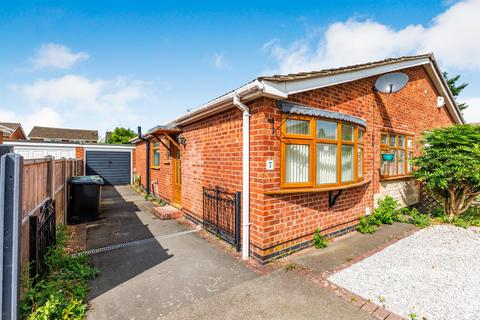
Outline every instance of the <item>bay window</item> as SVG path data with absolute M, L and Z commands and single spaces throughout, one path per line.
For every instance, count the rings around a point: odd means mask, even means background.
M 413 169 L 410 161 L 413 156 L 413 151 L 414 145 L 412 136 L 387 132 L 382 132 L 380 141 L 381 147 L 381 177 L 401 177 L 410 174 Z
M 361 126 L 336 120 L 324 119 L 302 116 L 290 117 L 284 120 L 282 127 L 282 147 L 281 151 L 282 167 L 281 183 L 283 188 L 307 187 L 316 188 L 340 186 L 361 181 L 364 175 L 364 147 L 363 142 L 364 128 Z

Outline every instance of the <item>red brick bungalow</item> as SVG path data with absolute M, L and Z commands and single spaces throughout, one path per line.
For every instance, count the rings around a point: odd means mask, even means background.
M 148 178 L 150 191 L 180 208 L 187 216 L 202 221 L 202 186 L 220 186 L 229 190 L 242 192 L 242 251 L 244 259 L 251 255 L 264 263 L 279 255 L 298 250 L 310 244 L 315 229 L 319 228 L 324 235 L 335 236 L 354 230 L 360 217 L 370 213 L 380 197 L 390 194 L 407 206 L 418 202 L 417 192 L 410 175 L 412 169 L 407 160 L 417 151 L 419 134 L 430 128 L 465 123 L 432 54 L 391 59 L 335 69 L 268 77 L 260 77 L 245 85 L 213 100 L 166 125 L 153 128 L 140 139 L 135 139 L 135 172 L 145 186 Z M 375 89 L 376 80 L 382 75 L 400 72 L 408 76 L 408 81 L 402 89 L 393 93 L 382 93 Z M 149 142 L 150 176 L 146 175 L 147 141 Z M 383 153 L 394 154 L 393 162 L 384 161 Z

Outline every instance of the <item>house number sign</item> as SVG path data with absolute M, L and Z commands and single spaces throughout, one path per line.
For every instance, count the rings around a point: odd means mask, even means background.
M 266 161 L 266 170 L 270 171 L 274 169 L 274 160 L 269 159 L 269 160 Z

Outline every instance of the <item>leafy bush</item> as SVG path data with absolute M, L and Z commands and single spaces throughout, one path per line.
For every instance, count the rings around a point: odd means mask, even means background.
M 377 225 L 384 224 L 391 224 L 396 221 L 397 221 L 399 212 L 398 208 L 399 206 L 398 202 L 394 198 L 390 196 L 386 196 L 378 201 L 378 208 L 374 211 L 372 219 L 376 220 Z
M 325 248 L 328 246 L 328 241 L 321 233 L 319 229 L 316 229 L 313 238 L 313 246 L 318 249 Z
M 375 223 L 372 222 L 371 216 L 367 217 L 361 217 L 359 223 L 359 224 L 357 227 L 357 231 L 361 232 L 359 233 L 368 234 L 375 233 L 377 230 L 378 229 Z
M 367 217 L 361 217 L 358 225 L 357 230 L 362 233 L 373 233 L 377 231 L 377 227 L 383 224 L 391 224 L 399 219 L 399 209 L 398 211 L 399 204 L 394 198 L 390 196 L 386 196 L 385 198 L 379 199 L 378 203 L 378 207 L 373 214 Z
M 475 200 L 480 194 L 480 176 L 479 172 L 480 164 L 480 126 L 472 125 L 457 125 L 457 126 L 435 129 L 430 132 L 425 134 L 422 141 L 423 147 L 422 153 L 419 157 L 414 158 L 412 162 L 418 169 L 414 171 L 414 176 L 421 181 L 425 182 L 427 188 L 445 197 L 447 201 L 446 210 L 451 219 L 467 211 Z
M 57 230 L 57 243 L 49 249 L 45 257 L 47 272 L 46 276 L 36 279 L 28 279 L 23 281 L 24 288 L 20 305 L 20 310 L 21 318 L 30 320 L 37 319 L 66 319 L 79 320 L 85 318 L 87 307 L 85 301 L 88 291 L 87 281 L 94 278 L 97 274 L 97 270 L 89 265 L 87 256 L 83 255 L 73 256 L 68 255 L 65 250 L 67 242 L 67 237 L 64 227 L 60 226 Z
M 424 228 L 430 225 L 431 224 L 431 220 L 430 216 L 426 214 L 422 214 L 415 208 L 411 210 L 410 214 L 411 218 L 410 222 L 416 226 L 420 228 Z

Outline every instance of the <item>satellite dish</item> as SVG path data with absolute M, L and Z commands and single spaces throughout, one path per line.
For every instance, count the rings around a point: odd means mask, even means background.
M 391 73 L 383 75 L 376 80 L 375 84 L 375 88 L 380 92 L 390 94 L 398 91 L 402 89 L 407 83 L 409 79 L 405 73 L 397 72 L 395 73 Z

